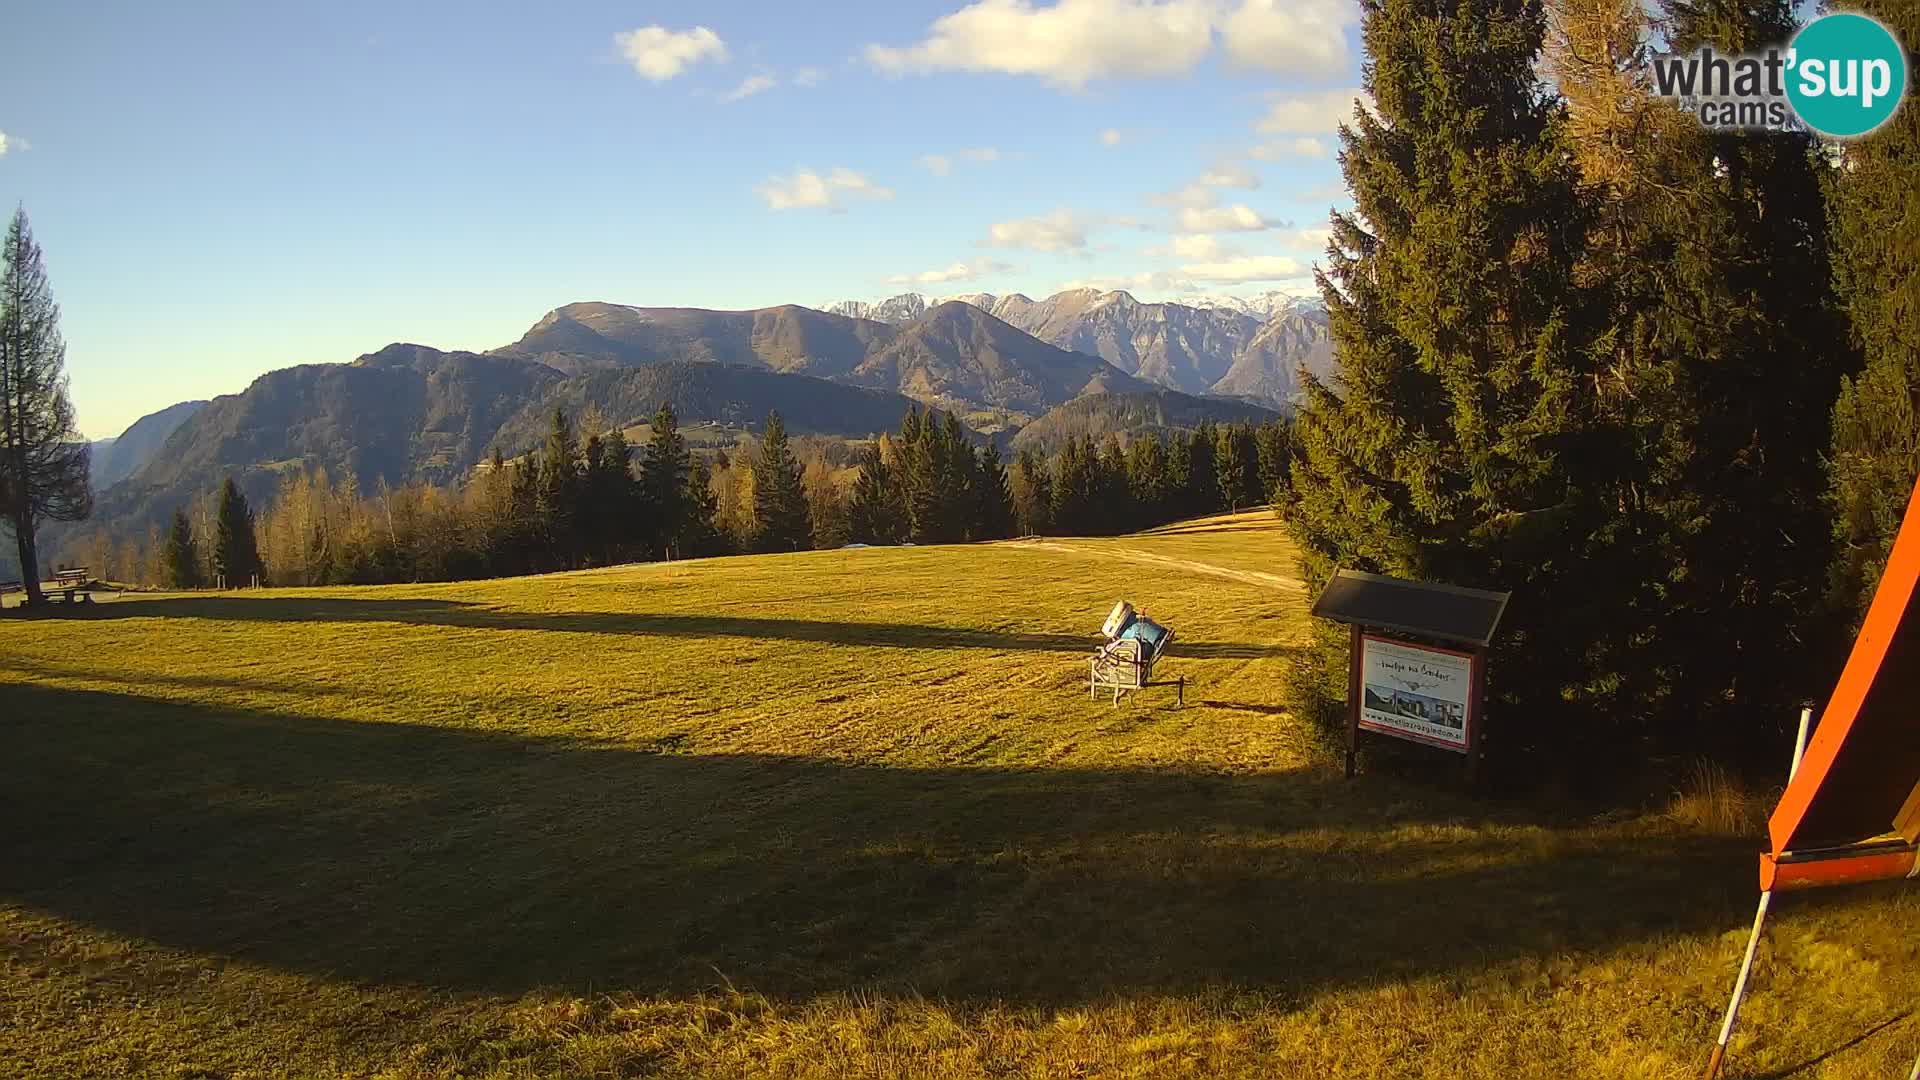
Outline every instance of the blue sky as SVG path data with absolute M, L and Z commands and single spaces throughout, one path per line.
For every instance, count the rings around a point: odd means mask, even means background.
M 1075 283 L 1130 288 L 1142 298 L 1306 288 L 1330 205 L 1344 202 L 1331 133 L 1360 81 L 1355 0 L 1011 0 L 773 4 L 710 2 L 505 5 L 333 2 L 296 12 L 258 3 L 27 5 L 8 19 L 8 62 L 0 68 L 0 198 L 28 209 L 63 310 L 72 388 L 84 432 L 99 438 L 172 401 L 237 392 L 261 372 L 298 363 L 344 361 L 398 339 L 473 350 L 509 343 L 550 308 L 576 300 L 734 308 L 923 292 L 1050 292 Z

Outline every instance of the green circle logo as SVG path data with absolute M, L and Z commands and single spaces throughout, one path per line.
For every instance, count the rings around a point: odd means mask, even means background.
M 1889 119 L 1900 106 L 1907 90 L 1908 60 L 1906 51 L 1886 27 L 1868 16 L 1836 12 L 1810 22 L 1791 42 L 1786 93 L 1801 122 L 1822 135 L 1843 138 L 1868 134 Z

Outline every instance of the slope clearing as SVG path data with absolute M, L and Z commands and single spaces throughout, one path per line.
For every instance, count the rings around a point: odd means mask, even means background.
M 1283 675 L 1306 626 L 1287 541 L 1264 515 L 1243 515 L 1116 539 L 826 552 L 655 565 L 484 583 L 122 599 L 50 617 L 0 619 L 0 1076 L 1182 1076 L 1685 1077 L 1704 1059 L 1752 910 L 1754 841 L 1694 832 L 1661 815 L 1566 821 L 1376 774 L 1348 784 L 1281 706 Z M 1891 887 L 1784 903 L 1735 1050 L 1736 1075 L 1894 1075 L 1920 1046 L 1916 894 Z M 1123 596 L 1179 631 L 1166 671 L 1190 678 L 1185 710 L 1162 691 L 1117 708 L 1087 699 L 1084 658 L 1102 615 Z

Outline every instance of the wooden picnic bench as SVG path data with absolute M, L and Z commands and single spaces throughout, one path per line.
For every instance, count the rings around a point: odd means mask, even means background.
M 91 576 L 90 569 L 86 567 L 76 567 L 57 570 L 54 577 L 54 588 L 47 590 L 49 594 L 62 594 L 64 601 L 70 604 L 83 601 L 76 600 L 76 596 L 83 597 L 85 602 L 92 602 Z

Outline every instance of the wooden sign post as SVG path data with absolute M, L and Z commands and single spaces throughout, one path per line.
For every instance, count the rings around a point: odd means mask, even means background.
M 1368 731 L 1464 755 L 1469 787 L 1477 781 L 1484 737 L 1484 693 L 1488 650 L 1510 594 L 1413 581 L 1341 569 L 1327 585 L 1313 607 L 1313 615 L 1350 625 L 1350 661 L 1345 775 L 1354 777 L 1360 733 Z

